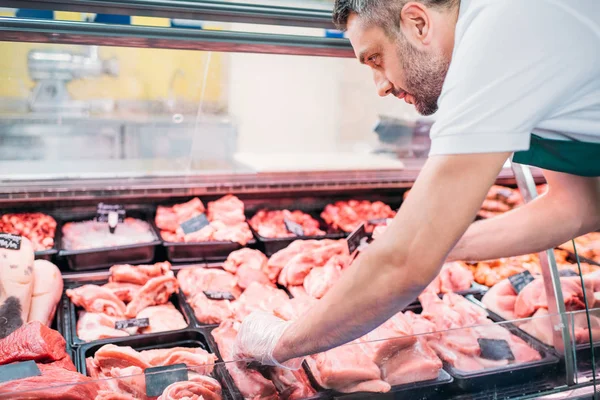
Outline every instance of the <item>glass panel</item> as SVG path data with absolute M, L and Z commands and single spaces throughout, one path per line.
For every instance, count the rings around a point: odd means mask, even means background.
M 266 170 L 367 169 L 402 166 L 387 157 L 378 157 L 376 153 L 387 153 L 394 159 L 398 156 L 426 155 L 427 148 L 413 140 L 414 112 L 409 105 L 377 97 L 367 68 L 350 59 L 106 47 L 0 42 L 0 50 L 4 56 L 0 62 L 0 150 L 1 179 L 34 179 L 166 176 L 223 172 L 247 173 Z M 404 126 L 387 123 L 387 130 L 372 131 L 383 116 L 410 121 Z

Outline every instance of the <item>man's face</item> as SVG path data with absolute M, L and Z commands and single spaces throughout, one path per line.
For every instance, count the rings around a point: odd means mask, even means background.
M 410 43 L 400 30 L 391 37 L 379 26 L 369 26 L 353 13 L 348 20 L 347 27 L 347 33 L 359 61 L 372 69 L 377 90 L 380 96 L 392 95 L 414 105 L 417 111 L 423 115 L 430 115 L 436 112 L 438 108 L 437 103 L 441 93 L 444 80 L 450 64 L 450 56 L 444 56 L 441 50 L 435 51 L 433 45 L 420 49 Z

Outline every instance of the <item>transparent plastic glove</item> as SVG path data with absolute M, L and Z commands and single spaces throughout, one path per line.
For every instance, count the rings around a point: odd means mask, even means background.
M 234 350 L 236 359 L 240 360 L 249 359 L 254 359 L 264 365 L 279 367 L 292 370 L 296 370 L 300 368 L 302 363 L 302 358 L 293 359 L 281 364 L 273 356 L 274 349 L 286 330 L 293 322 L 283 320 L 271 314 L 263 312 L 254 312 L 245 318 L 241 325 L 237 336 Z

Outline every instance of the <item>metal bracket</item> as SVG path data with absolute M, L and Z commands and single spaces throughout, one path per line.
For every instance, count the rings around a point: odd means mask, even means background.
M 560 277 L 556 263 L 555 255 L 553 249 L 549 249 L 544 252 L 539 253 L 539 256 L 546 295 L 548 303 L 548 307 L 552 320 L 554 346 L 558 352 L 564 356 L 566 372 L 566 379 L 567 385 L 574 385 L 575 381 L 575 363 L 572 343 L 568 327 L 569 325 L 560 281 Z M 511 161 L 511 166 L 514 173 L 517 184 L 525 203 L 532 201 L 538 196 L 537 190 L 531 170 L 528 166 L 515 163 Z

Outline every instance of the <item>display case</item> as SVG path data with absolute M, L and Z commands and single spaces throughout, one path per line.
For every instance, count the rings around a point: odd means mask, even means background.
M 231 344 L 245 311 L 263 309 L 292 320 L 305 300 L 298 287 L 315 297 L 309 283 L 269 286 L 259 296 L 272 296 L 256 303 L 251 283 L 229 300 L 205 299 L 207 292 L 224 290 L 208 286 L 200 292 L 186 285 L 186 279 L 212 273 L 236 275 L 224 266 L 233 251 L 250 248 L 266 258 L 289 248 L 296 238 L 341 243 L 354 227 L 333 223 L 327 215 L 331 207 L 364 207 L 368 211 L 355 223 L 379 226 L 395 214 L 423 165 L 428 149 L 427 132 L 433 120 L 421 120 L 412 109 L 391 99 L 377 99 L 368 71 L 357 63 L 350 44 L 331 24 L 331 2 L 127 1 L 22 0 L 0 2 L 0 101 L 0 211 L 1 231 L 21 226 L 36 232 L 36 258 L 50 260 L 60 268 L 64 282 L 52 327 L 59 332 L 76 369 L 36 359 L 42 376 L 0 382 L 0 398 L 162 399 L 195 398 L 373 398 L 448 399 L 589 398 L 596 392 L 595 344 L 600 314 L 594 306 L 599 259 L 580 260 L 573 252 L 556 261 L 552 251 L 518 267 L 539 277 L 527 286 L 531 302 L 503 277 L 489 286 L 477 273 L 490 265 L 460 264 L 472 277 L 467 290 L 422 297 L 376 331 L 341 348 L 307 358 L 298 371 L 253 366 L 232 359 Z M 507 164 L 496 181 L 511 193 L 503 197 L 509 209 L 535 197 L 535 185 L 544 183 L 540 171 Z M 121 284 L 128 289 L 116 292 L 124 310 L 92 321 L 93 310 L 77 300 L 77 290 L 113 290 Z M 164 279 L 175 286 L 161 304 L 140 306 L 135 298 L 151 279 Z M 137 270 L 157 271 L 133 283 L 109 266 L 150 265 Z M 298 210 L 298 214 L 274 214 L 278 225 L 265 230 L 260 211 Z M 107 209 L 125 212 L 113 232 L 101 219 Z M 167 327 L 155 328 L 154 306 L 168 308 Z M 207 300 L 216 301 L 225 319 L 206 312 Z M 115 326 L 129 320 L 149 319 L 145 325 Z M 368 210 L 379 201 L 388 206 L 383 214 Z M 515 204 L 507 200 L 520 190 L 523 200 Z M 189 238 L 218 222 L 209 234 Z M 39 214 L 44 214 L 47 226 L 38 224 Z M 443 315 L 457 315 L 449 325 Z M 481 218 L 497 211 L 482 210 Z M 224 206 L 236 215 L 221 213 Z

